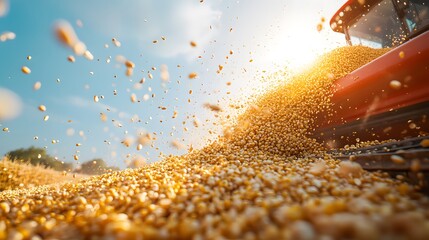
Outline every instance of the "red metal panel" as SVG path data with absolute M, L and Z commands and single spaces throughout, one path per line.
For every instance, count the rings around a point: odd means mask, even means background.
M 336 87 L 334 95 L 332 99 L 334 104 L 335 119 L 331 119 L 331 125 L 335 125 L 360 119 L 380 113 L 412 105 L 426 101 L 429 101 L 429 31 L 422 34 L 365 65 L 344 77 L 336 81 Z M 389 86 L 391 80 L 399 80 L 402 84 L 401 89 L 395 89 Z M 400 51 L 404 53 L 403 57 L 400 56 Z

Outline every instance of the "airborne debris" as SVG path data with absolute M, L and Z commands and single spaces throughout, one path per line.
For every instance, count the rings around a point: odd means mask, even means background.
M 2 17 L 6 15 L 8 13 L 9 9 L 9 1 L 7 0 L 0 0 L 0 17 Z
M 42 105 L 39 105 L 38 110 L 39 108 L 39 111 L 45 112 L 46 110 L 46 106 Z
M 185 147 L 182 143 L 177 140 L 173 140 L 171 143 L 172 146 L 177 149 L 184 149 Z
M 217 112 L 222 111 L 222 110 L 220 106 L 208 103 L 205 103 L 203 106 L 211 110 L 212 111 L 213 111 Z
M 135 65 L 132 61 L 128 60 L 124 60 L 126 61 L 124 63 L 127 68 L 134 68 L 135 66 Z
M 168 82 L 170 77 L 168 70 L 168 69 L 167 65 L 163 64 L 162 66 L 161 64 L 161 70 L 160 72 L 161 76 L 160 76 L 162 81 L 164 82 Z
M 132 103 L 136 103 L 138 101 L 137 98 L 136 94 L 132 93 L 130 97 L 130 99 Z
M 21 71 L 25 74 L 30 74 L 31 72 L 30 68 L 26 67 L 28 66 L 23 66 L 21 69 Z
M 87 49 L 85 44 L 79 40 L 73 28 L 70 24 L 70 23 L 64 20 L 59 20 L 55 25 L 54 30 L 58 40 L 63 44 L 67 46 L 73 50 L 75 54 L 79 56 L 84 55 Z
M 71 55 L 67 57 L 67 59 L 68 61 L 73 63 L 74 61 L 75 63 L 75 57 Z
M 115 38 L 112 38 L 112 42 L 116 47 L 120 47 L 121 46 L 121 42 Z
M 89 50 L 85 50 L 83 54 L 86 59 L 91 61 L 95 58 L 94 57 L 90 51 Z
M 317 26 L 317 31 L 320 32 L 323 30 L 323 24 L 322 23 L 318 23 Z
M 424 139 L 420 142 L 420 146 L 424 148 L 428 148 L 429 146 L 429 139 Z
M 16 34 L 12 32 L 6 31 L 8 32 L 4 32 L 0 34 L 0 42 L 4 42 L 10 40 L 14 40 L 16 38 Z
M 188 77 L 190 78 L 188 79 L 194 79 L 198 77 L 196 76 L 198 76 L 196 72 L 191 72 Z
M 390 81 L 389 85 L 392 89 L 397 90 L 401 89 L 402 85 L 403 84 L 399 81 L 397 80 L 394 80 Z
M 41 82 L 37 81 L 39 82 L 35 82 L 33 86 L 33 90 L 37 91 L 38 90 L 40 89 L 42 85 Z
M 103 113 L 100 113 L 100 120 L 104 122 L 108 121 L 107 120 L 107 115 Z
M 393 163 L 398 164 L 403 164 L 405 163 L 405 159 L 402 157 L 398 155 L 392 155 L 390 158 Z

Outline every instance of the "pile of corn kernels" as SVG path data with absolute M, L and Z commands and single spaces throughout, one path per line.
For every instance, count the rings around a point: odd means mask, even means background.
M 385 52 L 362 47 L 343 47 L 323 56 L 314 66 L 283 85 L 266 93 L 249 106 L 248 110 L 240 116 L 224 137 L 200 150 L 195 150 L 183 156 L 170 156 L 161 161 L 132 170 L 126 170 L 83 179 L 77 182 L 43 186 L 26 190 L 5 191 L 0 194 L 0 238 L 19 239 L 425 239 L 429 234 L 429 199 L 414 190 L 413 186 L 391 178 L 387 174 L 364 171 L 359 164 L 349 161 L 342 162 L 323 152 L 323 147 L 309 136 L 313 127 L 315 114 L 324 111 L 329 114 L 331 88 L 334 81 Z
M 10 190 L 22 188 L 30 188 L 36 186 L 67 181 L 71 181 L 84 176 L 80 174 L 67 174 L 67 171 L 62 172 L 51 169 L 41 166 L 35 166 L 25 162 L 14 162 L 6 158 L 0 159 L 0 192 L 6 190 Z

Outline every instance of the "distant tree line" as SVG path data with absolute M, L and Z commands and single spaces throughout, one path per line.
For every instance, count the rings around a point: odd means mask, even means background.
M 11 161 L 17 161 L 27 163 L 34 165 L 39 165 L 59 171 L 73 171 L 73 172 L 91 175 L 103 174 L 109 171 L 116 171 L 120 168 L 112 166 L 108 167 L 104 160 L 98 158 L 82 163 L 81 166 L 76 169 L 73 169 L 73 164 L 71 163 L 63 162 L 47 154 L 46 149 L 42 148 L 37 148 L 33 146 L 25 149 L 23 148 L 11 151 L 6 154 Z

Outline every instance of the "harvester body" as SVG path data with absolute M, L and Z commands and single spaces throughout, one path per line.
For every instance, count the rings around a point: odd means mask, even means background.
M 347 42 L 351 45 L 363 45 L 375 48 L 388 48 L 392 49 L 385 54 L 336 81 L 333 98 L 333 117 L 320 116 L 316 137 L 331 147 L 339 147 L 359 141 L 397 139 L 403 139 L 425 135 L 429 132 L 429 0 L 349 0 L 342 6 L 332 18 L 330 23 L 333 30 L 344 34 Z

